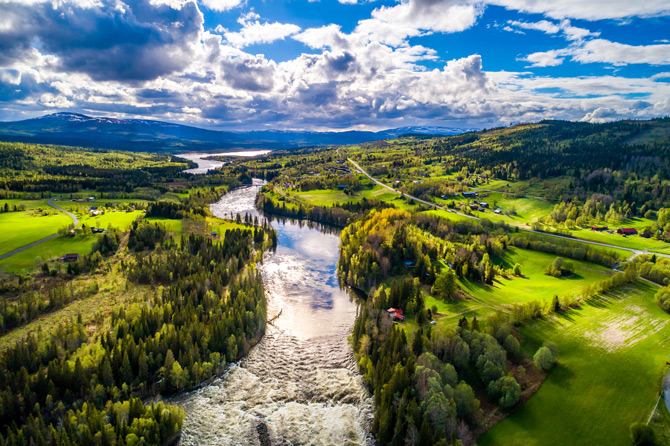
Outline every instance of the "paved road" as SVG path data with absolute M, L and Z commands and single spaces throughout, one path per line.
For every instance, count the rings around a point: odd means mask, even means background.
M 18 253 L 26 250 L 32 247 L 52 239 L 59 236 L 59 233 L 54 234 L 21 247 L 4 254 L 0 256 L 0 261 L 12 256 Z M 47 200 L 47 205 L 48 205 L 66 214 L 72 218 L 75 228 L 78 226 L 79 222 L 78 218 L 72 213 L 63 209 L 60 207 L 52 203 L 52 199 Z
M 68 211 L 67 211 L 56 205 L 52 202 L 53 198 L 52 198 L 47 201 L 48 205 L 66 214 L 72 218 L 73 220 L 73 227 L 75 228 L 79 225 L 79 221 L 76 215 Z
M 629 251 L 632 253 L 629 259 L 641 254 L 645 254 L 645 251 L 631 248 L 623 247 L 611 244 L 575 238 L 528 229 L 523 228 L 519 226 L 509 224 L 524 232 L 533 233 L 567 240 L 575 242 L 599 246 L 616 249 L 621 249 Z M 403 195 L 419 202 L 441 210 L 450 212 L 469 218 L 477 220 L 481 220 L 481 218 L 451 210 L 448 209 L 435 203 L 429 202 L 407 194 Z M 360 166 L 355 161 L 348 159 L 358 171 L 377 184 L 383 187 L 399 194 L 403 194 L 403 192 L 399 190 L 395 189 L 376 179 L 370 175 Z M 654 253 L 658 256 L 670 258 L 670 255 L 658 253 Z

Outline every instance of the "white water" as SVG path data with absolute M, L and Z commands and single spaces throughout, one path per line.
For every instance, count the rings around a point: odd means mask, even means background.
M 338 234 L 329 234 L 308 226 L 290 222 L 274 222 L 278 234 L 278 247 L 276 252 L 269 255 L 261 267 L 268 303 L 268 319 L 279 316 L 258 345 L 238 364 L 232 365 L 224 376 L 205 388 L 181 397 L 176 401 L 187 412 L 181 446 L 260 445 L 259 425 L 266 425 L 271 445 L 372 445 L 369 431 L 372 415 L 372 400 L 359 375 L 347 338 L 351 332 L 357 309 L 357 300 L 338 286 L 336 271 L 339 242 Z M 213 214 L 228 217 L 231 212 L 259 215 L 252 205 L 260 183 L 256 181 L 254 186 L 233 191 L 211 207 Z

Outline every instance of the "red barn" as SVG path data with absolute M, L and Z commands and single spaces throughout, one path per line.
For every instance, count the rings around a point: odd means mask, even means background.
M 627 236 L 630 235 L 635 235 L 639 232 L 634 228 L 619 228 L 618 230 L 617 228 L 617 233 L 623 235 Z
M 394 321 L 404 321 L 404 317 L 402 309 L 389 308 L 387 311 L 388 316 Z

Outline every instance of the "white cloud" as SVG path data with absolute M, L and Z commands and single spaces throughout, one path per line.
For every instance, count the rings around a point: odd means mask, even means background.
M 670 84 L 663 75 L 635 79 L 612 76 L 555 78 L 527 73 L 485 72 L 485 59 L 476 54 L 443 62 L 434 49 L 412 43 L 409 37 L 438 32 L 454 32 L 473 26 L 482 13 L 482 6 L 442 0 L 405 0 L 391 7 L 378 7 L 369 19 L 361 21 L 354 31 L 346 33 L 336 24 L 303 30 L 292 24 L 266 23 L 253 11 L 240 17 L 241 30 L 233 32 L 222 27 L 205 31 L 199 9 L 190 1 L 174 12 L 164 5 L 179 5 L 179 0 L 143 0 L 155 4 L 166 18 L 155 29 L 163 31 L 176 23 L 170 18 L 178 17 L 177 28 L 189 23 L 189 32 L 173 32 L 164 40 L 183 49 L 178 67 L 150 72 L 139 82 L 119 76 L 102 79 L 82 70 L 64 70 L 63 60 L 71 56 L 63 52 L 49 52 L 47 47 L 16 48 L 17 56 L 0 63 L 0 98 L 3 102 L 0 118 L 59 109 L 130 117 L 150 115 L 154 118 L 229 127 L 314 128 L 394 127 L 416 123 L 441 124 L 448 121 L 489 127 L 506 123 L 552 118 L 592 121 L 634 117 L 641 118 L 670 114 Z M 503 24 L 516 32 L 526 32 L 531 38 L 534 30 L 564 37 L 572 42 L 567 48 L 530 54 L 526 59 L 534 66 L 557 66 L 566 59 L 585 63 L 597 60 L 612 64 L 629 63 L 667 64 L 668 45 L 630 46 L 593 38 L 595 33 L 574 26 L 567 20 L 541 20 L 534 22 L 517 21 Z M 316 51 L 280 62 L 242 50 L 248 44 L 278 40 L 289 36 Z M 126 8 L 124 0 L 104 0 Z M 421 62 L 428 60 L 440 68 L 430 69 Z
M 258 43 L 269 43 L 280 40 L 297 33 L 302 29 L 298 26 L 293 24 L 273 22 L 262 23 L 257 19 L 261 17 L 253 12 L 241 17 L 238 21 L 244 26 L 239 32 L 226 32 L 225 29 L 216 29 L 217 33 L 223 31 L 226 39 L 232 46 L 239 48 Z
M 554 35 L 560 33 L 568 40 L 581 40 L 587 37 L 596 37 L 601 34 L 598 32 L 592 32 L 588 29 L 572 26 L 570 21 L 566 19 L 558 23 L 545 20 L 541 20 L 537 22 L 529 22 L 514 20 L 507 21 L 508 26 L 502 28 L 507 31 L 513 31 L 518 32 L 519 28 L 527 30 L 535 30 Z
M 227 11 L 241 5 L 245 0 L 200 0 L 203 5 L 209 9 L 214 11 L 221 12 Z
M 551 51 L 533 53 L 522 59 L 531 63 L 531 67 L 548 67 L 561 65 L 564 61 L 564 57 L 562 57 L 560 52 L 556 50 L 549 50 Z
M 617 119 L 619 116 L 615 109 L 608 107 L 598 107 L 598 108 L 588 113 L 582 118 L 580 120 L 581 122 L 600 123 L 611 121 Z
M 590 63 L 595 62 L 606 63 L 610 63 L 614 65 L 639 64 L 662 65 L 670 65 L 670 44 L 648 45 L 641 45 L 637 46 L 624 44 L 602 39 L 594 39 L 587 42 L 582 46 L 573 50 L 571 55 L 574 60 L 583 63 Z
M 341 32 L 341 26 L 332 24 L 318 28 L 310 28 L 294 36 L 293 39 L 299 41 L 312 48 L 347 48 L 349 45 L 348 40 L 348 36 Z
M 462 31 L 471 27 L 475 24 L 477 19 L 483 12 L 483 7 L 454 0 L 403 0 L 400 4 L 391 7 L 383 6 L 374 10 L 370 19 L 360 21 L 356 29 L 356 33 L 367 35 L 370 39 L 395 46 L 401 45 L 407 37 L 412 37 L 427 34 L 434 32 L 450 33 Z
M 575 44 L 567 48 L 533 53 L 522 59 L 532 63 L 532 67 L 543 67 L 560 65 L 565 57 L 570 57 L 573 61 L 581 63 L 605 63 L 620 66 L 632 64 L 670 65 L 670 44 L 646 45 L 637 46 L 619 43 L 603 39 L 594 39 Z
M 541 20 L 537 22 L 533 22 L 515 21 L 509 20 L 507 23 L 512 27 L 522 28 L 524 29 L 541 31 L 548 34 L 556 34 L 561 30 L 560 26 L 552 22 L 545 20 Z
M 487 3 L 503 6 L 507 8 L 524 12 L 543 14 L 554 19 L 572 18 L 589 20 L 616 19 L 632 17 L 649 17 L 658 16 L 670 13 L 670 3 L 666 0 L 644 0 L 640 1 L 620 0 L 515 0 L 487 0 Z

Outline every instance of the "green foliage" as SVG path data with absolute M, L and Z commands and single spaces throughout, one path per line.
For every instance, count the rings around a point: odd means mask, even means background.
M 630 425 L 630 438 L 633 444 L 639 446 L 654 445 L 654 435 L 653 431 L 650 426 L 641 422 L 637 422 Z
M 555 365 L 556 359 L 554 354 L 547 346 L 543 346 L 538 349 L 533 357 L 533 360 L 536 367 L 541 370 L 550 370 Z
M 148 186 L 163 177 L 174 175 L 187 167 L 186 163 L 171 161 L 170 156 L 151 154 L 89 149 L 73 147 L 0 142 L 0 189 L 29 192 L 36 191 L 47 191 L 57 193 L 77 192 L 83 188 L 120 191 L 131 191 L 136 187 Z
M 487 387 L 487 392 L 490 397 L 498 401 L 498 405 L 503 409 L 509 409 L 516 405 L 519 402 L 521 393 L 521 389 L 515 378 L 508 376 L 504 376 L 494 381 L 490 382 Z
M 575 270 L 574 264 L 566 261 L 561 257 L 557 257 L 550 265 L 548 265 L 545 271 L 545 274 L 550 275 L 554 277 L 559 277 L 574 274 Z
M 554 254 L 563 257 L 590 262 L 610 267 L 614 266 L 619 260 L 617 255 L 613 252 L 608 252 L 583 243 L 571 242 L 555 239 L 551 240 L 537 236 L 528 234 L 511 236 L 508 243 L 513 246 Z
M 665 286 L 657 291 L 655 297 L 656 301 L 661 308 L 665 311 L 670 313 L 670 286 Z

